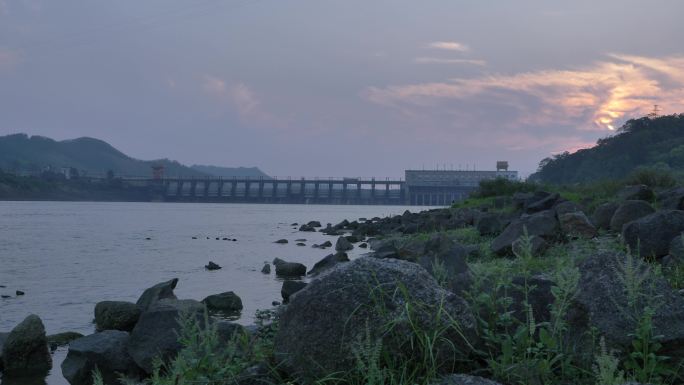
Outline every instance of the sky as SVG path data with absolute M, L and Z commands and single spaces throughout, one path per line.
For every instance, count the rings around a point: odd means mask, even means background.
M 87 136 L 105 140 L 128 155 L 142 159 L 172 158 L 186 164 L 212 164 L 222 166 L 257 166 L 272 176 L 352 176 L 400 177 L 405 169 L 493 169 L 497 160 L 506 160 L 524 175 L 535 171 L 540 160 L 555 153 L 589 147 L 631 118 L 645 116 L 658 103 L 663 114 L 684 113 L 684 0 L 579 0 L 567 1 L 343 0 L 0 0 L 0 135 L 22 132 L 61 140 Z

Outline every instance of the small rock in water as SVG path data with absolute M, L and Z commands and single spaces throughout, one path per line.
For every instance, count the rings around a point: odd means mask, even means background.
M 6 286 L 4 285 L 0 285 L 0 288 L 6 288 Z
M 298 246 L 306 246 L 305 243 L 299 242 L 295 244 Z
M 221 266 L 211 261 L 206 265 L 205 264 L 205 269 L 210 270 L 216 270 L 221 269 Z
M 286 239 L 280 239 L 276 241 L 275 242 L 275 243 L 282 244 L 287 244 L 288 242 L 288 240 Z
M 12 298 L 8 295 L 0 295 L 0 298 Z
M 216 237 L 215 240 L 220 240 L 220 237 Z
M 147 237 L 144 239 L 148 240 L 151 240 L 151 237 Z
M 221 240 L 226 241 L 230 241 L 230 239 L 225 237 Z
M 16 290 L 16 292 L 15 292 L 17 296 L 20 296 L 25 295 L 25 292 L 20 290 Z
M 296 239 L 295 242 L 305 242 L 308 240 L 301 238 L 300 239 Z
M 368 244 L 364 242 L 364 243 L 359 244 L 359 246 L 357 247 L 362 248 L 367 248 L 368 246 Z
M 237 242 L 237 239 L 232 239 L 233 242 Z
M 206 239 L 210 239 L 210 237 L 206 237 Z
M 292 223 L 291 226 L 296 226 L 300 225 L 296 222 L 294 223 Z
M 193 236 L 192 239 L 199 239 L 197 237 Z
M 278 301 L 273 301 L 272 304 L 272 306 L 279 306 L 281 303 Z
M 266 263 L 263 267 L 261 271 L 262 273 L 266 274 L 270 274 L 271 271 L 270 264 Z

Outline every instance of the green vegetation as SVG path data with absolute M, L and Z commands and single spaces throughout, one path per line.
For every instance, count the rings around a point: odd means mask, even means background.
M 267 175 L 256 168 L 229 168 L 209 166 L 199 166 L 187 167 L 175 161 L 164 159 L 145 161 L 132 158 L 126 155 L 105 142 L 97 139 L 85 137 L 71 140 L 57 141 L 49 138 L 38 136 L 29 136 L 25 134 L 14 134 L 0 137 L 0 170 L 5 170 L 17 174 L 27 173 L 37 175 L 46 170 L 54 172 L 61 172 L 62 168 L 71 168 L 81 175 L 103 177 L 110 171 L 117 176 L 152 176 L 152 165 L 162 165 L 166 176 L 243 176 L 258 177 Z
M 684 115 L 680 114 L 661 117 L 654 119 L 644 117 L 626 122 L 615 135 L 599 140 L 594 148 L 580 150 L 571 154 L 567 152 L 542 160 L 537 171 L 530 179 L 544 183 L 550 183 L 562 185 L 626 178 L 632 173 L 636 173 L 638 182 L 650 185 L 656 184 L 663 186 L 671 183 L 670 177 L 661 178 L 658 174 L 666 175 L 672 173 L 678 180 L 682 175 L 681 170 L 684 165 Z M 648 170 L 646 178 L 639 178 L 640 170 Z M 655 180 L 650 178 L 656 176 Z

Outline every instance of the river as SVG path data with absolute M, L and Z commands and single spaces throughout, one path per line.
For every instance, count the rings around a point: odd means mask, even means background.
M 271 262 L 275 257 L 305 264 L 308 268 L 332 251 L 312 248 L 312 244 L 336 239 L 316 232 L 300 232 L 290 224 L 318 220 L 324 225 L 341 221 L 401 214 L 408 207 L 388 206 L 154 203 L 32 202 L 0 202 L 0 286 L 0 294 L 11 296 L 0 300 L 0 331 L 8 332 L 29 314 L 38 314 L 43 321 L 48 334 L 71 331 L 87 334 L 94 332 L 93 310 L 96 303 L 105 300 L 135 301 L 146 287 L 176 277 L 180 279 L 175 294 L 180 298 L 202 299 L 211 294 L 233 291 L 242 298 L 244 308 L 237 323 L 251 324 L 256 310 L 271 308 L 272 301 L 280 301 L 281 279 L 260 272 L 264 262 Z M 59 366 L 67 351 L 61 347 L 53 356 L 53 369 L 44 382 L 40 380 L 37 384 L 66 385 Z M 203 267 L 210 259 L 224 268 L 216 271 L 206 271 Z M 359 256 L 365 250 L 357 248 L 349 253 L 351 258 Z M 296 246 L 294 240 L 305 237 L 307 246 Z M 280 238 L 289 239 L 288 245 L 273 243 Z M 25 296 L 15 296 L 15 290 L 25 291 Z

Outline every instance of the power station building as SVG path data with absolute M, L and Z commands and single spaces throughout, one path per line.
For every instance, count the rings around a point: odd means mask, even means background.
M 433 170 L 405 170 L 406 195 L 407 203 L 411 205 L 447 205 L 455 201 L 463 200 L 479 186 L 480 181 L 501 178 L 512 180 L 518 180 L 518 171 L 508 171 L 508 162 L 497 162 L 497 171 Z

